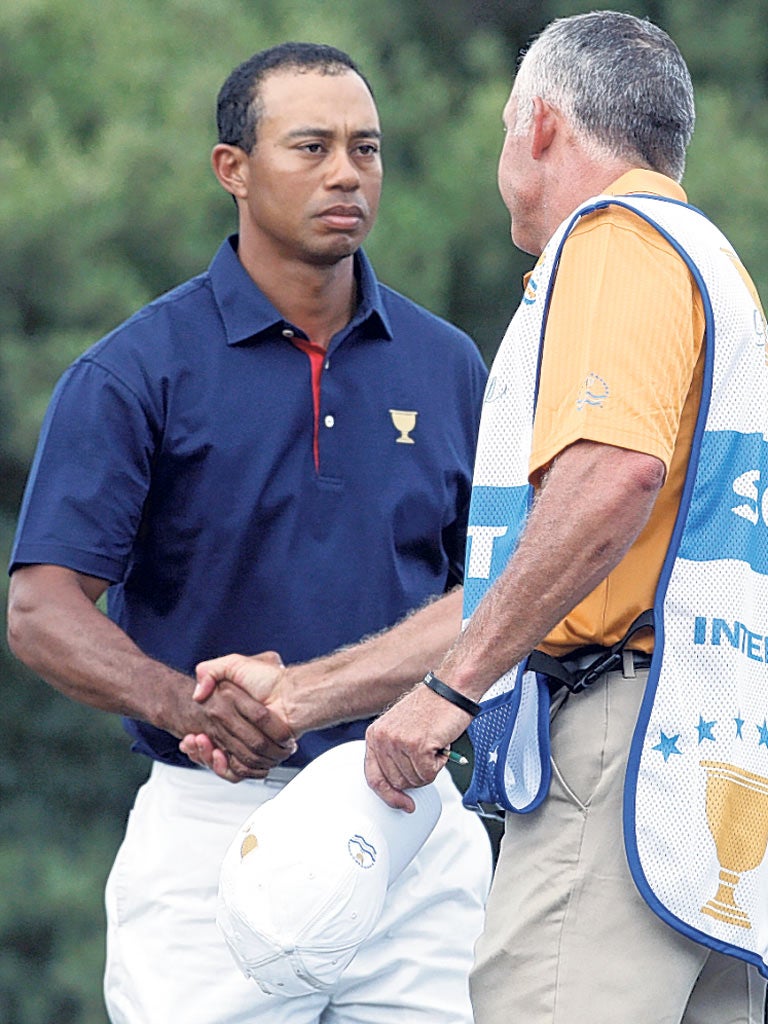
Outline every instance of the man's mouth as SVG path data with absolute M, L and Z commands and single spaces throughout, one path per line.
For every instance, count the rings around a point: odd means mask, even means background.
M 362 208 L 356 205 L 345 205 L 337 204 L 322 211 L 318 216 L 325 223 L 331 227 L 337 228 L 341 230 L 348 230 L 356 228 L 364 221 L 365 217 Z

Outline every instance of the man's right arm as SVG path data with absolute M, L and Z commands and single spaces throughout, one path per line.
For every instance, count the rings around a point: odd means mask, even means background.
M 13 653 L 46 681 L 72 699 L 106 711 L 144 720 L 179 737 L 191 732 L 206 732 L 253 776 L 258 776 L 291 754 L 296 747 L 288 729 L 271 711 L 242 691 L 217 693 L 204 707 L 191 699 L 195 681 L 144 654 L 130 638 L 95 606 L 109 584 L 103 580 L 56 565 L 26 565 L 16 569 L 11 577 L 8 612 L 8 642 Z
M 194 697 L 205 705 L 212 695 L 222 690 L 239 689 L 264 702 L 289 724 L 292 733 L 297 739 L 305 732 L 349 721 L 376 716 L 419 683 L 430 669 L 440 662 L 461 630 L 463 591 L 458 587 L 447 594 L 426 604 L 396 625 L 357 644 L 311 661 L 277 669 L 265 665 L 261 658 L 232 654 L 202 663 L 197 667 L 198 687 Z M 200 732 L 183 737 L 181 750 L 200 764 L 206 764 L 223 777 L 231 778 L 226 756 L 212 744 L 212 738 Z

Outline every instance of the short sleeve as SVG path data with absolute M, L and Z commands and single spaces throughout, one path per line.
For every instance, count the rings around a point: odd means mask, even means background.
M 114 583 L 122 578 L 138 531 L 148 488 L 156 432 L 144 401 L 110 371 L 85 358 L 70 366 L 56 387 L 45 418 L 24 495 L 11 560 L 11 571 L 22 564 L 58 564 Z
M 552 294 L 544 345 L 529 472 L 534 483 L 562 450 L 581 439 L 608 444 L 656 456 L 669 468 L 685 400 L 689 391 L 703 335 L 701 299 L 685 262 L 656 230 L 630 211 L 611 207 L 585 217 L 565 243 Z

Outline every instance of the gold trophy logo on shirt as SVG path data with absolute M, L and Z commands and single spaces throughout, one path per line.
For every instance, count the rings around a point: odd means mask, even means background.
M 706 797 L 706 813 L 709 829 L 714 840 L 720 869 L 718 889 L 715 895 L 701 908 L 701 912 L 729 924 L 748 929 L 752 927 L 748 914 L 736 904 L 735 891 L 742 873 L 756 869 L 765 856 L 768 839 L 768 778 L 754 774 L 731 764 L 721 762 L 701 761 L 701 766 L 707 770 Z
M 396 443 L 409 444 L 415 444 L 414 440 L 408 435 L 414 430 L 418 413 L 415 411 L 409 411 L 390 409 L 389 411 L 393 424 L 400 434 L 396 439 Z

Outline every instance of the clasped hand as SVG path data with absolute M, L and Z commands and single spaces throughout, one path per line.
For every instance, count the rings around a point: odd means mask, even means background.
M 216 745 L 208 733 L 189 733 L 182 738 L 179 747 L 193 762 L 209 768 L 222 778 L 234 782 L 247 778 L 263 778 L 270 769 L 290 756 L 296 750 L 296 738 L 292 732 L 282 698 L 281 687 L 285 679 L 286 669 L 277 653 L 265 652 L 255 656 L 232 654 L 200 663 L 196 669 L 197 684 L 192 698 L 204 707 L 212 721 L 221 721 L 224 726 L 220 732 L 229 737 L 226 747 Z M 237 736 L 225 723 L 234 717 L 238 720 Z

